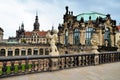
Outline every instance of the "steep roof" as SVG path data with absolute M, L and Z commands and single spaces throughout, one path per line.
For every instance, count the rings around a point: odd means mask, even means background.
M 32 35 L 32 32 L 25 32 L 25 35 Z
M 39 31 L 38 34 L 42 36 L 44 36 L 48 33 L 45 31 Z

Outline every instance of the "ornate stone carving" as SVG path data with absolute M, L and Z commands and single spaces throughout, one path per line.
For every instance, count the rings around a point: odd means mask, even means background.
M 98 49 L 99 41 L 97 34 L 93 34 L 91 39 L 92 51 L 90 52 L 95 53 L 100 53 L 96 50 Z
M 50 38 L 50 45 L 52 52 L 50 52 L 50 55 L 53 56 L 58 56 L 59 54 L 58 50 L 55 44 L 57 41 L 58 36 L 57 35 L 57 31 L 54 30 L 53 35 L 51 35 L 49 31 L 46 36 L 49 40 Z
M 93 34 L 92 37 L 91 41 L 92 47 L 91 52 L 96 54 L 94 58 L 95 64 L 99 64 L 99 58 L 98 53 L 99 53 L 97 49 L 98 49 L 99 42 L 98 35 L 97 34 Z
M 93 34 L 91 40 L 92 47 L 93 46 L 98 46 L 99 42 L 99 40 L 97 34 Z

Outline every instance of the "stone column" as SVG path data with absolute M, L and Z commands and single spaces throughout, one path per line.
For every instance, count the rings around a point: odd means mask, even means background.
M 56 45 L 55 44 L 58 37 L 57 36 L 57 31 L 54 31 L 52 36 L 49 31 L 48 34 L 47 32 L 46 38 L 51 39 L 50 44 L 51 51 L 49 55 L 52 56 L 50 57 L 57 56 L 55 57 L 59 56 L 59 53 Z M 50 64 L 50 71 L 57 70 L 59 69 L 59 59 L 57 58 L 50 58 L 49 61 L 50 61 L 49 66 Z
M 15 48 L 12 49 L 13 53 L 13 56 L 15 56 Z
M 99 32 L 99 45 L 102 46 L 103 44 L 103 38 L 102 29 L 100 29 Z
M 45 46 L 43 49 L 43 55 L 45 55 Z
M 51 58 L 50 61 L 50 71 L 59 70 L 59 57 L 57 58 Z M 59 52 L 55 50 L 54 52 L 52 49 L 52 53 L 51 51 L 49 55 L 52 57 L 57 56 L 59 56 Z
M 5 49 L 5 55 L 7 58 L 8 54 L 8 49 Z
M 69 36 L 68 40 L 69 42 L 67 43 L 73 44 L 73 33 L 71 32 L 69 32 Z
M 21 48 L 19 48 L 19 56 L 21 56 Z
M 80 30 L 80 43 L 83 45 L 85 45 L 85 29 L 81 29 L 83 30 Z
M 32 49 L 31 55 L 33 55 L 33 52 L 34 48 L 32 46 L 31 51 Z
M 99 64 L 99 54 L 98 56 L 99 52 L 97 51 L 99 43 L 98 36 L 97 34 L 93 34 L 91 40 L 92 48 L 91 49 L 91 53 L 95 53 L 94 61 L 95 65 L 98 64 Z

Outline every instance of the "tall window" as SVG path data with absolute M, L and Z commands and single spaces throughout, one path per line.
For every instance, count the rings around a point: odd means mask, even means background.
M 21 56 L 25 56 L 26 55 L 26 51 L 27 50 L 23 49 L 21 51 Z
M 73 42 L 76 46 L 77 45 L 80 43 L 80 33 L 79 29 L 74 29 L 73 34 Z
M 36 55 L 38 55 L 38 49 L 36 48 L 34 48 L 33 54 Z
M 94 28 L 86 28 L 86 33 L 85 38 L 86 36 L 86 40 L 85 44 L 87 45 L 91 45 L 91 40 L 90 42 L 93 32 L 94 34 L 95 30 Z
M 69 44 L 68 43 L 68 32 L 69 31 L 65 30 L 65 45 Z
M 110 44 L 111 40 L 110 42 L 110 29 L 106 27 L 105 30 L 104 37 L 104 41 L 105 45 L 110 46 L 111 42 Z
M 39 52 L 41 52 L 38 54 L 43 55 L 43 48 L 41 48 Z
M 15 56 L 19 56 L 19 49 L 15 49 Z
M 49 51 L 47 47 L 45 50 L 45 55 L 49 55 Z
M 32 50 L 29 48 L 27 52 L 28 55 L 32 55 Z
M 8 49 L 8 56 L 13 56 L 13 52 L 12 49 Z
M 5 49 L 1 49 L 0 56 L 5 56 L 6 52 L 6 50 Z

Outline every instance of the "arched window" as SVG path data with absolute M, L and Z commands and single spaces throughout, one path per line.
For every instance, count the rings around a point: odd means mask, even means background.
M 34 48 L 33 54 L 36 55 L 38 55 L 38 49 L 36 48 Z
M 8 49 L 8 56 L 13 56 L 13 52 L 12 49 Z
M 43 49 L 41 48 L 39 52 L 41 52 L 38 54 L 43 55 Z
M 68 43 L 68 32 L 69 31 L 65 30 L 65 45 L 69 44 Z
M 30 55 L 32 54 L 32 50 L 29 48 L 27 52 L 29 56 Z
M 78 45 L 80 42 L 80 33 L 79 29 L 74 29 L 73 34 L 73 44 Z
M 88 27 L 90 28 L 86 28 L 86 32 L 85 39 L 86 37 L 85 44 L 87 45 L 91 45 L 91 40 L 90 42 L 93 32 L 94 34 L 95 30 L 96 29 L 92 28 Z
M 5 49 L 1 49 L 0 55 L 3 56 L 5 56 L 6 52 Z
M 23 49 L 21 51 L 21 56 L 25 56 L 26 55 L 26 51 L 27 50 Z
M 19 56 L 19 49 L 15 49 L 15 56 Z
M 105 29 L 104 38 L 104 44 L 108 46 L 110 46 L 111 42 L 110 44 L 111 41 L 110 40 L 110 30 L 107 26 Z

